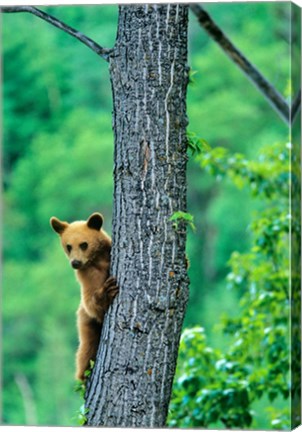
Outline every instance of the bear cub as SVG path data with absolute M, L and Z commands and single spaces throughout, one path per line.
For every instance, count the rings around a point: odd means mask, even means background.
M 64 222 L 55 217 L 50 218 L 50 223 L 53 229 L 60 237 L 63 248 L 70 262 L 72 268 L 76 270 L 76 275 L 81 287 L 81 299 L 79 307 L 77 311 L 77 325 L 79 337 L 79 345 L 76 356 L 76 379 L 83 381 L 85 380 L 84 372 L 90 367 L 90 360 L 95 360 L 104 316 L 114 298 L 118 292 L 117 282 L 115 278 L 109 276 L 111 244 L 111 240 L 107 233 L 102 229 L 103 221 L 103 216 L 99 213 L 94 213 L 85 221 L 76 221 L 71 223 Z

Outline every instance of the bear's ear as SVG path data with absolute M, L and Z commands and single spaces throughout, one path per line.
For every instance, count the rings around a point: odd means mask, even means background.
M 87 226 L 92 229 L 98 230 L 98 232 L 101 228 L 103 224 L 103 216 L 99 213 L 94 213 L 88 218 L 87 222 Z
M 63 222 L 56 218 L 57 217 L 52 217 L 50 220 L 50 224 L 55 232 L 56 232 L 61 235 L 64 231 L 67 228 L 68 224 L 67 222 Z

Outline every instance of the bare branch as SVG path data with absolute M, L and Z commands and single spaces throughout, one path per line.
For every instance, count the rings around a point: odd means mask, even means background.
M 109 57 L 112 52 L 112 50 L 104 48 L 88 37 L 54 17 L 34 7 L 30 6 L 14 6 L 12 7 L 1 7 L 0 11 L 4 13 L 8 13 L 27 12 L 32 14 L 42 19 L 72 36 L 79 40 L 88 47 L 95 52 L 101 57 L 107 61 L 109 60 Z
M 299 112 L 301 105 L 301 91 L 300 89 L 293 101 L 291 109 L 291 124 L 293 124 L 297 115 Z
M 190 7 L 192 11 L 196 16 L 200 24 L 207 32 L 220 46 L 226 53 L 245 73 L 254 84 L 263 94 L 285 122 L 289 124 L 290 122 L 290 108 L 285 99 L 256 68 L 234 45 L 211 18 L 209 14 L 198 4 L 192 3 Z M 298 107 L 295 109 L 299 109 L 300 102 L 298 100 Z

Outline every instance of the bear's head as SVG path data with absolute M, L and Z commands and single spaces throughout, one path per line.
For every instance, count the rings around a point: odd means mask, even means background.
M 103 224 L 103 216 L 99 213 L 94 213 L 85 221 L 77 221 L 70 223 L 61 221 L 57 218 L 53 216 L 50 220 L 50 223 L 54 231 L 60 235 L 62 245 L 72 267 L 77 270 L 83 269 L 90 265 L 92 265 L 102 253 L 107 252 L 110 247 L 110 237 L 101 229 Z

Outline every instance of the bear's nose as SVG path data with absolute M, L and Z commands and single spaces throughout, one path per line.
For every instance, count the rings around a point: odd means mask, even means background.
M 77 260 L 72 260 L 71 262 L 71 266 L 75 269 L 79 269 L 81 266 L 82 265 L 81 261 Z

